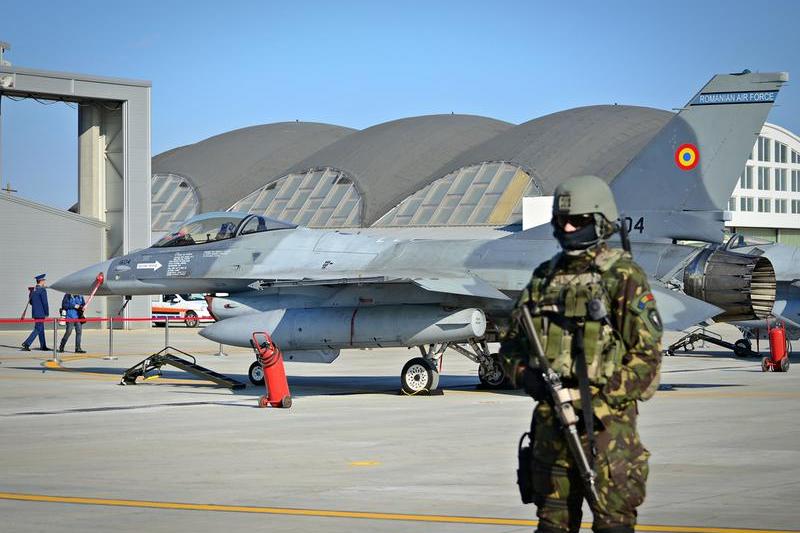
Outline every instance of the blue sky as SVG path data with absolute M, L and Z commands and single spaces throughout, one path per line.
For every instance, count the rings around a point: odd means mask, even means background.
M 218 2 L 178 1 L 95 2 L 75 0 L 67 11 L 57 2 L 11 3 L 0 12 L 0 40 L 13 44 L 7 58 L 16 66 L 150 80 L 152 84 L 152 154 L 240 127 L 286 120 L 325 122 L 360 128 L 411 115 L 453 112 L 488 116 L 516 123 L 570 107 L 613 102 L 669 109 L 683 105 L 714 72 L 786 70 L 800 77 L 800 2 L 778 0 L 767 3 L 720 1 L 621 2 L 409 1 Z M 64 208 L 77 200 L 76 111 L 60 103 L 47 107 L 35 102 L 12 102 L 3 97 L 2 177 L 26 197 Z M 800 94 L 791 83 L 784 88 L 768 120 L 800 133 Z

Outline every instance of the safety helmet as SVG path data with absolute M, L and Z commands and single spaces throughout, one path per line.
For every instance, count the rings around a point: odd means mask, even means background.
M 554 228 L 554 234 L 565 249 L 574 250 L 585 249 L 609 238 L 617 229 L 618 210 L 612 192 L 607 184 L 600 178 L 588 175 L 569 178 L 555 188 L 552 212 L 552 224 Z M 568 220 L 579 230 L 568 233 L 564 231 L 564 226 Z

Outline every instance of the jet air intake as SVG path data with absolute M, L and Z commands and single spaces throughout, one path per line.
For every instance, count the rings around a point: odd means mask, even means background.
M 282 350 L 300 350 L 411 346 L 449 342 L 459 342 L 484 336 L 486 328 L 486 319 L 482 310 L 474 308 L 453 309 L 435 305 L 388 305 L 367 307 L 321 307 L 278 309 L 238 316 L 220 321 L 204 328 L 200 333 L 203 337 L 223 344 L 246 347 L 254 331 L 267 331 Z
M 725 312 L 713 318 L 717 321 L 733 321 L 764 319 L 771 315 L 776 295 L 776 277 L 772 264 L 767 258 L 755 255 L 739 254 L 724 250 L 704 249 L 684 271 L 684 292 L 690 296 L 697 298 L 722 308 Z

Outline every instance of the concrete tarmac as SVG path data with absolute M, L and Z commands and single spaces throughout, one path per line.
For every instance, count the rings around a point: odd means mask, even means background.
M 517 440 L 529 423 L 532 400 L 518 392 L 491 392 L 477 389 L 477 366 L 455 353 L 445 354 L 441 396 L 409 397 L 398 395 L 400 368 L 418 352 L 400 349 L 346 351 L 331 365 L 287 363 L 294 403 L 290 410 L 256 408 L 263 386 L 232 392 L 175 370 L 134 386 L 118 386 L 122 371 L 164 346 L 163 329 L 114 333 L 116 360 L 106 361 L 107 333 L 93 331 L 84 333 L 84 348 L 91 352 L 82 358 L 67 352 L 60 370 L 40 366 L 51 354 L 16 350 L 25 333 L 3 331 L 0 336 L 0 531 L 268 531 L 381 532 L 532 531 L 536 509 L 520 504 L 515 482 Z M 800 530 L 800 358 L 789 373 L 762 373 L 757 359 L 738 359 L 713 347 L 664 359 L 661 392 L 641 406 L 640 432 L 652 455 L 647 501 L 640 509 L 640 531 L 699 533 L 718 532 Z M 200 364 L 244 381 L 253 356 L 246 350 L 226 347 L 227 357 L 214 356 L 219 347 L 197 336 L 195 330 L 172 327 L 170 344 L 196 355 Z M 721 328 L 729 340 L 737 338 L 732 328 Z

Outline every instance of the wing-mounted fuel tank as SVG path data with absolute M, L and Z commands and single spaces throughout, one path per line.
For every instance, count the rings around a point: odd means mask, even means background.
M 454 342 L 483 337 L 486 329 L 486 317 L 481 309 L 471 308 L 451 309 L 436 305 L 388 305 L 363 307 L 320 307 L 285 309 L 278 309 L 228 318 L 204 328 L 199 334 L 213 341 L 236 346 L 247 346 L 254 331 L 267 331 L 283 350 L 297 350 L 413 346 L 446 342 Z
M 771 315 L 776 295 L 776 278 L 774 268 L 768 259 L 761 256 L 735 253 L 726 250 L 709 248 L 704 250 L 684 269 L 684 292 L 690 296 L 697 298 L 722 308 L 725 312 L 715 317 L 715 321 L 733 321 L 763 319 Z

